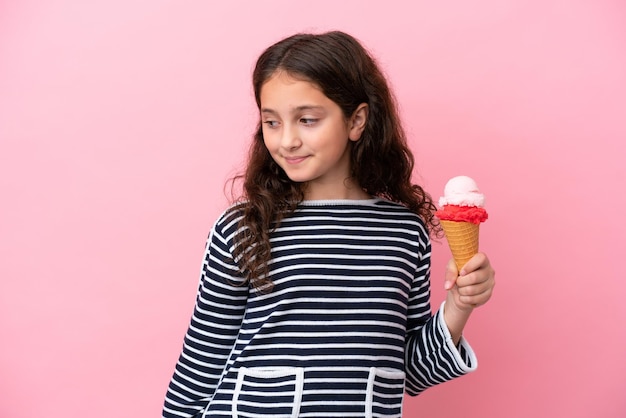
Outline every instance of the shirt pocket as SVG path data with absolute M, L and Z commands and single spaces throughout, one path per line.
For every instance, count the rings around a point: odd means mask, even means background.
M 241 367 L 239 370 L 232 403 L 232 418 L 247 416 L 285 418 L 298 418 L 302 397 L 304 377 L 304 370 L 300 368 L 276 368 L 270 369 Z
M 402 415 L 402 404 L 404 396 L 405 375 L 404 371 L 382 369 L 372 367 L 370 370 L 367 384 L 365 406 L 365 418 L 390 417 L 395 417 L 400 418 Z

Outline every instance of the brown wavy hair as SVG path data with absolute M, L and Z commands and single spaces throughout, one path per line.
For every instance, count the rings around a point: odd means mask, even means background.
M 414 169 L 414 157 L 408 146 L 398 113 L 395 98 L 375 60 L 355 38 L 343 32 L 335 31 L 319 34 L 297 34 L 284 39 L 267 48 L 258 58 L 253 74 L 253 85 L 256 102 L 260 110 L 260 92 L 265 82 L 279 70 L 295 78 L 315 83 L 323 93 L 341 108 L 345 117 L 349 118 L 361 103 L 368 104 L 368 115 L 365 128 L 360 139 L 351 145 L 351 175 L 366 193 L 402 204 L 422 218 L 430 234 L 437 234 L 440 227 L 433 213 L 436 208 L 431 198 L 421 186 L 412 183 L 411 177 Z M 235 256 L 247 281 L 256 289 L 271 290 L 272 286 L 268 265 L 271 258 L 270 232 L 304 199 L 305 183 L 294 183 L 272 158 L 264 143 L 262 126 L 260 120 L 249 151 L 246 171 L 231 180 L 244 183 L 237 208 L 243 211 L 235 250 Z

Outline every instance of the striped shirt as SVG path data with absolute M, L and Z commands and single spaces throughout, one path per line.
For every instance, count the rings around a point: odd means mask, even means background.
M 404 392 L 415 396 L 428 387 L 453 379 L 476 368 L 476 357 L 464 338 L 455 348 L 443 318 L 441 307 L 433 316 L 430 305 L 430 241 L 422 220 L 403 206 L 381 199 L 363 200 L 305 201 L 271 233 L 272 257 L 268 270 L 275 288 L 263 294 L 242 283 L 242 278 L 232 254 L 241 211 L 227 210 L 215 224 L 208 239 L 195 307 L 178 362 L 166 395 L 162 417 L 400 417 Z

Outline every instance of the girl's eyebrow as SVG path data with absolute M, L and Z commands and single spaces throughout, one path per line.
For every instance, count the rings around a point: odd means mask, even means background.
M 292 109 L 291 113 L 306 111 L 315 110 L 322 110 L 324 106 L 314 105 L 302 105 L 296 107 Z M 278 112 L 272 109 L 268 108 L 262 108 L 260 113 L 273 114 L 277 114 Z

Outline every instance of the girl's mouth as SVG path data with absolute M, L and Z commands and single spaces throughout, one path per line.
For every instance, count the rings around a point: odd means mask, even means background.
M 298 164 L 302 162 L 308 158 L 307 156 L 303 156 L 299 157 L 284 157 L 285 161 L 289 164 Z

